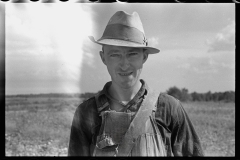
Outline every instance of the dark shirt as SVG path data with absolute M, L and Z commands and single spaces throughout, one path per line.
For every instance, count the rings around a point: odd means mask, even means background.
M 123 112 L 131 112 L 133 116 L 132 117 L 133 120 L 134 116 L 138 110 L 143 100 L 144 95 L 148 94 L 147 93 L 147 89 L 146 91 L 147 86 L 143 80 L 140 80 L 140 81 L 142 84 L 141 88 L 139 90 L 132 100 L 127 103 L 128 104 L 123 104 L 122 102 L 115 99 L 108 93 L 108 90 L 111 85 L 111 82 L 107 82 L 104 87 L 102 91 L 99 94 L 98 100 L 101 104 L 103 107 L 102 111 L 103 110 L 107 110 L 109 105 L 109 103 L 111 100 L 116 102 L 124 106 L 124 108 Z
M 203 152 L 199 138 L 190 120 L 182 106 L 179 100 L 178 100 L 173 97 L 166 94 L 162 94 L 162 96 L 159 96 L 156 111 L 154 116 L 159 130 L 162 136 L 168 156 L 203 156 Z M 109 102 L 112 97 L 108 93 L 108 87 L 112 84 L 109 81 L 100 92 L 97 100 L 93 97 L 84 102 L 78 106 L 75 112 L 72 124 L 69 144 L 68 153 L 69 156 L 90 156 L 93 148 L 96 143 L 96 138 L 98 134 L 101 124 L 101 118 L 97 109 L 96 103 L 100 104 L 102 110 L 109 108 Z M 142 86 L 138 92 L 132 100 L 128 102 L 125 107 L 127 112 L 133 112 L 133 119 L 135 114 L 138 110 L 142 102 L 144 96 L 149 89 L 146 83 L 141 79 Z

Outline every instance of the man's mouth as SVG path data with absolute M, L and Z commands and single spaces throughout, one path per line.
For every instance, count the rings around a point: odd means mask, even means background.
M 134 72 L 128 72 L 124 73 L 119 73 L 120 76 L 128 76 L 132 74 Z

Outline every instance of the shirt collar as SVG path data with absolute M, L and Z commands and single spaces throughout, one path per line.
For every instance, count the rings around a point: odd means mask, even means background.
M 106 83 L 103 88 L 98 94 L 96 100 L 97 100 L 98 108 L 99 111 L 103 110 L 105 107 L 109 106 L 109 103 L 107 97 L 109 97 L 110 96 L 108 92 L 108 88 L 109 88 L 112 82 L 110 81 Z M 128 108 L 130 106 L 138 102 L 140 98 L 142 98 L 145 94 L 146 96 L 147 92 L 149 89 L 145 81 L 141 79 L 140 78 L 140 83 L 141 81 L 142 85 L 140 89 L 136 95 L 134 97 L 127 105 L 126 107 Z

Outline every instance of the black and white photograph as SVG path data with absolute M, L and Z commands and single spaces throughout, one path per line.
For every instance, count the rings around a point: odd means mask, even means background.
M 110 3 L 49 3 L 31 2 L 29 3 L 5 3 L 5 131 L 5 156 L 55 156 L 132 157 L 173 157 L 177 156 L 224 157 L 235 157 L 235 31 L 235 3 L 224 3 L 126 3 L 122 2 Z

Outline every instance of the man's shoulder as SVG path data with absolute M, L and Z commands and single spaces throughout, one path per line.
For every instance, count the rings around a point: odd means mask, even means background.
M 90 105 L 95 103 L 96 102 L 95 98 L 95 94 L 94 96 L 91 96 L 91 97 L 84 100 L 80 105 Z
M 158 107 L 173 107 L 175 108 L 179 106 L 180 101 L 176 98 L 166 93 L 160 93 L 158 99 Z
M 79 105 L 78 106 L 75 111 L 74 116 L 75 122 L 84 128 L 85 131 L 91 133 L 91 128 L 97 125 L 98 125 L 99 121 L 99 116 L 96 105 L 95 97 L 93 96 L 85 100 Z
M 168 125 L 167 126 L 171 124 L 169 123 L 173 123 L 177 122 L 178 119 L 177 119 L 180 112 L 179 111 L 181 108 L 180 101 L 176 98 L 166 93 L 160 93 L 159 95 L 157 104 L 156 109 L 155 116 L 158 120 L 162 120 L 164 124 Z
M 159 100 L 161 100 L 161 101 L 166 103 L 166 102 L 170 103 L 168 102 L 172 103 L 176 103 L 180 101 L 179 100 L 171 95 L 168 94 L 164 92 L 162 94 L 161 92 L 159 96 Z
M 77 109 L 77 110 L 84 111 L 96 110 L 96 104 L 95 95 L 85 100 L 81 103 L 80 104 Z

